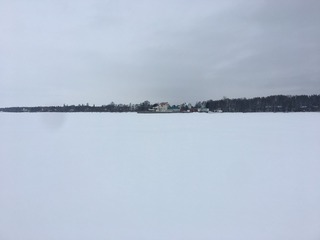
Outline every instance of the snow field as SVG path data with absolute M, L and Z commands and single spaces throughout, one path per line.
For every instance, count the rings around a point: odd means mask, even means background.
M 33 239 L 61 240 L 110 239 L 168 239 L 198 240 L 207 239 L 244 240 L 267 239 L 315 240 L 320 238 L 320 114 L 314 113 L 196 114 L 74 113 L 65 114 L 61 113 L 12 114 L 0 113 L 0 240 Z

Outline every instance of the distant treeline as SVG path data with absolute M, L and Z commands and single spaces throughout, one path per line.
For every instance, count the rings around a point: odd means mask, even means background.
M 259 97 L 248 99 L 244 98 L 236 99 L 232 99 L 224 98 L 220 100 L 215 101 L 211 100 L 205 102 L 207 108 L 208 108 L 212 111 L 219 109 L 225 112 L 309 112 L 320 111 L 320 95 L 304 95 L 292 96 L 277 95 L 273 96 L 263 97 Z
M 190 104 L 185 103 L 178 105 L 172 105 L 171 108 L 180 109 L 181 112 L 195 112 L 199 109 L 207 109 L 213 112 L 217 111 L 221 112 L 313 112 L 320 111 L 320 95 L 298 95 L 294 96 L 274 95 L 275 96 L 259 97 L 248 99 L 245 98 L 231 99 L 225 97 L 220 100 L 210 100 L 198 102 L 193 106 Z M 98 106 L 86 104 L 76 105 L 50 106 L 24 107 L 14 107 L 0 108 L 0 111 L 5 112 L 146 112 L 153 108 L 158 103 L 152 104 L 148 101 L 145 101 L 139 104 L 119 104 L 111 103 L 107 105 Z

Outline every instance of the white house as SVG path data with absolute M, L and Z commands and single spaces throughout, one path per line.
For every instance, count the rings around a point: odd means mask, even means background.
M 164 102 L 160 103 L 154 108 L 156 112 L 164 112 L 168 111 L 169 106 L 168 102 Z

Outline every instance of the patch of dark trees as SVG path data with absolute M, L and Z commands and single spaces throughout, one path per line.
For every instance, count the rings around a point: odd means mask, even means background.
M 194 112 L 194 109 L 206 108 L 213 112 L 215 111 L 230 112 L 315 112 L 320 111 L 320 95 L 297 95 L 293 96 L 277 95 L 264 97 L 257 97 L 249 99 L 244 98 L 230 99 L 225 97 L 220 100 L 211 100 L 198 102 L 193 106 L 190 104 L 173 105 L 174 108 L 178 108 L 182 111 L 188 111 L 188 109 Z M 78 105 L 48 106 L 26 107 L 14 107 L 0 108 L 0 111 L 5 112 L 146 112 L 157 104 L 152 104 L 148 101 L 145 101 L 139 104 L 119 104 L 111 103 L 107 105 L 98 106 L 86 104 Z
M 276 95 L 272 96 L 264 97 L 259 97 L 248 99 L 244 98 L 234 99 L 223 98 L 222 100 L 213 101 L 213 100 L 206 101 L 206 107 L 211 111 L 219 109 L 225 112 L 311 112 L 320 111 L 320 95 L 301 95 L 293 96 Z

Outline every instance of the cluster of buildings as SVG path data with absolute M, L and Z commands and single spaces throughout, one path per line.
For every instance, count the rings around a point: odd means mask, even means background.
M 204 107 L 198 108 L 194 107 L 190 104 L 174 105 L 170 106 L 168 102 L 160 102 L 162 103 L 157 103 L 151 106 L 151 108 L 149 108 L 148 112 L 153 113 L 178 113 L 182 112 L 186 113 L 191 112 L 204 112 L 208 113 L 209 111 L 209 109 Z

